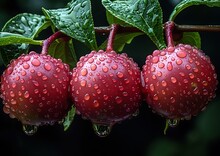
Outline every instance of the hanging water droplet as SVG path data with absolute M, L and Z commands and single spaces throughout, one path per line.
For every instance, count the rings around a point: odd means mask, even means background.
M 96 134 L 100 137 L 105 137 L 109 135 L 111 131 L 112 127 L 111 125 L 107 125 L 93 124 L 93 129 Z
M 168 125 L 171 127 L 176 127 L 178 125 L 179 121 L 178 119 L 168 119 Z
M 36 125 L 23 125 L 23 130 L 26 135 L 30 136 L 36 133 L 38 128 Z

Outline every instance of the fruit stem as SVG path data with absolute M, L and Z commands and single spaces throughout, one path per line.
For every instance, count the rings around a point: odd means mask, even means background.
M 109 52 L 113 50 L 113 44 L 116 33 L 118 29 L 118 25 L 116 24 L 112 24 L 108 39 L 106 50 L 106 52 Z
M 197 31 L 202 32 L 220 32 L 220 25 L 181 25 L 175 24 L 175 28 L 174 29 L 178 31 L 185 32 L 199 32 Z
M 173 35 L 173 31 L 175 27 L 175 25 L 173 21 L 169 21 L 165 23 L 164 26 L 165 35 L 167 44 L 167 47 L 173 47 L 174 46 Z
M 180 25 L 175 23 L 174 30 L 174 31 L 183 32 L 220 32 L 220 25 Z M 125 27 L 119 26 L 117 33 L 136 32 L 142 32 L 142 31 L 134 27 Z M 111 26 L 103 26 L 99 27 L 96 27 L 94 28 L 96 33 L 106 35 L 104 34 L 109 34 L 109 33 L 111 30 Z
M 68 36 L 63 33 L 59 31 L 58 31 L 56 32 L 49 37 L 43 41 L 42 50 L 41 54 L 47 54 L 48 52 L 49 47 L 52 43 L 53 42 L 57 39 L 59 38 L 63 38 L 66 39 L 66 37 L 70 38 Z

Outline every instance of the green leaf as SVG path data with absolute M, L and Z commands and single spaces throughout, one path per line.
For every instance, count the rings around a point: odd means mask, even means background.
M 107 21 L 108 21 L 109 25 L 114 24 L 118 24 L 125 27 L 128 26 L 126 27 L 132 26 L 127 23 L 121 20 L 114 16 L 108 11 L 106 9 L 106 13 Z
M 68 129 L 72 123 L 73 122 L 76 111 L 75 107 L 72 105 L 70 110 L 68 112 L 64 119 L 63 123 L 64 129 L 64 131 L 68 130 Z
M 183 34 L 183 38 L 182 36 L 181 40 L 177 41 L 175 41 L 175 44 L 180 43 L 189 44 L 193 46 L 195 46 L 200 49 L 201 49 L 201 41 L 200 34 L 197 32 L 184 32 Z
M 125 33 L 117 34 L 115 37 L 114 42 L 113 46 L 114 44 L 114 48 L 113 49 L 118 52 L 121 52 L 126 44 L 130 44 L 135 37 L 145 34 L 141 32 L 137 32 L 135 33 Z M 107 45 L 107 40 L 98 48 L 101 49 L 105 49 Z
M 26 13 L 21 13 L 23 14 L 19 14 L 9 20 L 2 29 L 2 32 L 5 32 L 22 35 L 23 36 L 27 38 L 34 39 L 42 30 L 47 28 L 49 25 L 50 24 L 46 21 L 44 16 L 34 14 Z M 9 41 L 7 38 L 7 41 L 4 41 L 5 46 L 0 46 L 0 54 L 2 58 L 3 62 L 5 66 L 13 59 L 16 58 L 23 53 L 27 53 L 29 46 L 28 44 L 24 44 L 27 42 L 36 44 L 35 43 L 35 42 L 30 41 L 30 42 L 25 39 L 26 40 L 24 43 L 20 44 L 18 44 L 17 43 L 22 42 L 21 39 L 21 37 L 16 37 L 18 38 L 14 38 L 13 41 Z M 6 42 L 15 42 L 16 44 L 6 45 Z M 3 33 L 1 37 L 7 37 Z
M 159 49 L 162 49 L 166 47 L 165 40 L 164 42 L 163 25 L 163 19 L 162 10 L 158 1 L 159 0 L 107 0 L 102 0 L 102 3 L 105 8 L 113 15 L 117 18 L 139 29 L 145 33 L 146 33 Z
M 67 6 L 66 8 L 57 9 L 49 10 L 43 9 L 44 14 L 51 20 L 57 29 L 69 36 L 87 45 L 91 50 L 97 49 L 96 37 L 95 36 L 94 24 L 91 9 L 91 4 L 90 0 L 72 0 Z
M 220 1 L 218 0 L 184 0 L 182 1 L 178 4 L 176 5 L 169 18 L 170 21 L 174 21 L 177 15 L 182 11 L 188 7 L 195 5 L 205 5 L 209 7 L 220 7 Z
M 63 62 L 68 64 L 69 65 L 71 69 L 76 66 L 77 60 L 77 59 L 73 45 L 72 40 L 69 40 L 68 42 L 64 40 L 60 39 L 60 40 L 54 42 L 50 45 L 48 54 L 49 54 L 53 57 L 58 59 L 58 58 L 62 60 Z
M 42 45 L 42 41 L 32 40 L 34 39 L 29 38 L 19 34 L 10 33 L 6 32 L 0 32 L 0 46 L 3 46 L 16 43 L 26 43 L 36 45 Z

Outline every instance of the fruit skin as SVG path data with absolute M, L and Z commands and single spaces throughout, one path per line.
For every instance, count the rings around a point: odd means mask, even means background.
M 55 123 L 56 121 L 60 121 L 64 116 L 68 108 L 68 100 L 69 96 L 68 91 L 70 76 L 70 70 L 68 65 L 64 63 L 59 59 L 52 58 L 51 56 L 37 53 L 33 51 L 26 55 L 22 55 L 18 58 L 11 61 L 7 68 L 3 73 L 1 77 L 1 97 L 3 101 L 4 106 L 2 110 L 12 118 L 16 118 L 21 121 L 25 125 L 36 125 L 36 126 Z
M 102 50 L 97 51 L 99 52 L 93 51 L 85 56 L 81 57 L 79 62 L 77 63 L 77 67 L 74 68 L 72 74 L 72 78 L 70 82 L 71 90 L 71 96 L 74 103 L 77 111 L 85 118 L 91 120 L 93 124 L 108 125 L 112 125 L 117 122 L 124 120 L 130 117 L 138 111 L 140 105 L 141 99 L 141 89 L 140 74 L 140 70 L 137 64 L 130 58 L 125 54 L 118 54 L 114 51 L 109 52 L 105 52 Z
M 152 110 L 164 117 L 170 119 L 190 119 L 192 115 L 194 116 L 196 115 L 207 106 L 208 102 L 215 97 L 215 91 L 217 87 L 217 75 L 213 66 L 209 58 L 202 51 L 195 47 L 188 45 L 183 44 L 179 44 L 174 47 L 168 47 L 162 50 L 155 50 L 152 55 L 147 56 L 145 64 L 142 69 L 142 79 L 143 93 L 145 97 L 147 103 Z

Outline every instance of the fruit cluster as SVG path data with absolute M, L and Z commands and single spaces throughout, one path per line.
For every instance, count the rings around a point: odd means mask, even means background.
M 109 38 L 110 41 L 106 50 L 93 51 L 86 55 L 81 57 L 76 67 L 71 70 L 69 66 L 58 59 L 53 58 L 45 53 L 39 54 L 35 52 L 31 52 L 16 59 L 11 61 L 7 68 L 1 76 L 1 96 L 4 106 L 3 110 L 12 118 L 17 118 L 24 125 L 37 126 L 54 123 L 63 120 L 73 102 L 78 113 L 93 123 L 93 126 L 99 136 L 107 136 L 113 125 L 126 119 L 130 118 L 137 113 L 144 98 L 151 109 L 167 119 L 173 120 L 188 119 L 192 116 L 196 115 L 205 108 L 209 101 L 215 97 L 215 92 L 218 81 L 215 69 L 210 60 L 202 51 L 193 46 L 184 44 L 172 45 L 168 44 L 167 48 L 160 50 L 155 50 L 152 55 L 146 56 L 146 64 L 140 69 L 133 59 L 128 57 L 126 53 L 118 54 L 112 49 L 112 43 L 113 39 Z

